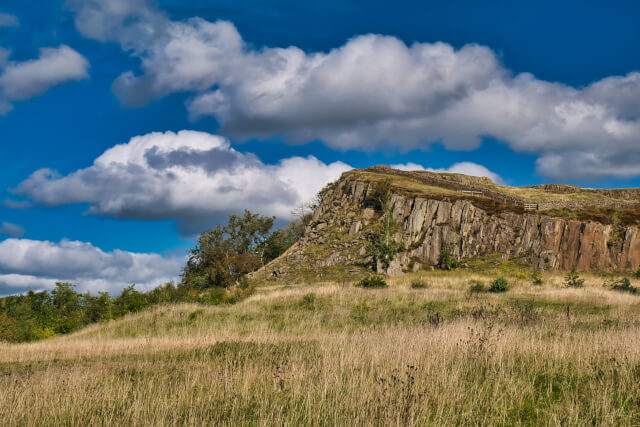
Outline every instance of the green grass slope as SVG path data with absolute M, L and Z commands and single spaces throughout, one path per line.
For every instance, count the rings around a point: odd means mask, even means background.
M 258 293 L 237 305 L 216 307 L 190 304 L 160 306 L 116 321 L 91 326 L 71 335 L 29 344 L 0 344 L 0 415 L 5 425 L 203 425 L 458 425 L 639 424 L 640 418 L 640 362 L 639 297 L 603 288 L 600 277 L 587 276 L 585 289 L 565 289 L 562 276 L 545 274 L 543 286 L 534 286 L 525 274 L 506 275 L 511 289 L 501 294 L 478 292 L 477 281 L 487 284 L 494 276 L 455 272 L 393 278 L 388 289 L 366 290 L 344 283 L 258 289 Z M 419 279 L 422 289 L 413 289 L 410 284 Z

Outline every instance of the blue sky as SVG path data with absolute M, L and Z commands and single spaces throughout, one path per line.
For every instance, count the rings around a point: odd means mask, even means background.
M 132 281 L 148 287 L 175 276 L 197 230 L 214 225 L 227 215 L 246 207 L 287 220 L 291 209 L 346 169 L 381 164 L 408 165 L 486 175 L 512 186 L 556 182 L 602 187 L 640 187 L 640 53 L 640 7 L 630 2 L 564 1 L 513 2 L 337 1 L 68 0 L 40 1 L 37 6 L 19 0 L 4 0 L 0 5 L 0 179 L 0 294 L 52 286 L 54 280 L 74 280 L 82 289 L 114 291 Z

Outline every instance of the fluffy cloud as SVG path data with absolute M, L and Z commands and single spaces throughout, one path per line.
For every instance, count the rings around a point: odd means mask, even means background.
M 9 51 L 0 47 L 0 115 L 5 114 L 13 108 L 13 102 L 26 100 L 42 94 L 51 88 L 65 82 L 88 78 L 89 62 L 80 54 L 68 46 L 61 45 L 56 48 L 41 48 L 37 59 L 20 62 L 8 61 Z
M 25 234 L 25 228 L 17 224 L 6 222 L 2 222 L 0 225 L 0 234 L 7 235 L 13 237 L 21 237 Z
M 445 43 L 415 43 L 409 46 L 396 38 L 370 34 L 353 38 L 344 45 L 326 53 L 301 51 L 298 47 L 254 49 L 245 43 L 232 23 L 221 21 L 211 22 L 198 18 L 172 22 L 152 1 L 129 1 L 69 0 L 68 5 L 75 13 L 76 26 L 85 36 L 104 41 L 115 41 L 141 61 L 141 73 L 125 72 L 114 82 L 113 91 L 126 104 L 141 105 L 154 98 L 176 92 L 193 93 L 187 105 L 191 118 L 211 114 L 221 123 L 223 132 L 238 138 L 279 134 L 289 141 L 299 143 L 318 139 L 335 148 L 372 150 L 392 143 L 402 150 L 421 148 L 438 140 L 451 149 L 474 149 L 486 135 L 504 141 L 514 150 L 538 155 L 538 171 L 553 178 L 579 178 L 609 176 L 624 177 L 640 175 L 638 156 L 640 152 L 640 73 L 606 78 L 581 89 L 537 79 L 528 73 L 515 75 L 505 68 L 489 48 L 472 44 L 456 49 Z
M 118 250 L 105 252 L 89 243 L 65 240 L 57 242 L 10 238 L 0 242 L 0 294 L 24 291 L 28 289 L 52 288 L 56 281 L 70 281 L 76 284 L 81 291 L 90 291 L 94 293 L 105 290 L 116 293 L 124 287 L 134 283 L 141 289 L 148 289 L 168 281 L 177 279 L 185 260 L 181 257 L 165 257 L 151 253 L 135 253 Z
M 0 27 L 15 27 L 19 26 L 19 21 L 17 17 L 13 15 L 5 13 L 0 12 Z
M 394 168 L 407 171 L 422 170 L 437 172 L 458 173 L 472 176 L 485 177 L 491 179 L 494 183 L 503 184 L 503 180 L 499 175 L 482 165 L 471 162 L 459 162 L 454 164 L 448 168 L 432 169 L 434 168 L 425 168 L 424 166 L 411 162 L 404 164 L 395 164 L 390 166 Z
M 198 231 L 204 226 L 210 226 L 229 213 L 240 212 L 245 208 L 282 218 L 289 218 L 294 207 L 309 199 L 327 183 L 338 178 L 349 166 L 341 162 L 325 164 L 314 157 L 295 157 L 284 159 L 274 165 L 263 164 L 255 155 L 242 153 L 233 149 L 226 138 L 201 132 L 182 131 L 149 134 L 132 138 L 128 143 L 118 145 L 106 151 L 88 167 L 64 176 L 50 169 L 42 169 L 35 172 L 15 190 L 16 195 L 27 197 L 36 203 L 51 206 L 67 204 L 88 203 L 91 214 L 112 216 L 118 218 L 155 219 L 176 219 L 180 230 L 187 235 Z

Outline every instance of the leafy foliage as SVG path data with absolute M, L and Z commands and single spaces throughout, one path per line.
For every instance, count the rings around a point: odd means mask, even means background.
M 625 277 L 618 280 L 613 279 L 610 281 L 606 281 L 604 286 L 609 287 L 613 290 L 635 294 L 636 294 L 640 291 L 639 288 L 632 286 L 629 278 Z
M 442 249 L 440 254 L 438 266 L 442 269 L 447 270 L 452 270 L 458 268 L 459 262 L 454 252 L 454 244 L 452 243 Z
M 638 269 L 633 275 L 634 278 L 639 279 L 640 279 L 640 267 L 638 267 Z
M 253 290 L 246 278 L 246 274 L 256 270 L 269 261 L 280 255 L 304 233 L 304 225 L 301 220 L 296 220 L 281 230 L 271 232 L 275 218 L 263 216 L 246 210 L 243 215 L 231 215 L 227 224 L 201 233 L 183 271 L 181 284 L 171 282 L 147 292 L 140 292 L 132 285 L 124 289 L 120 295 L 114 298 L 106 292 L 100 292 L 96 295 L 78 293 L 72 283 L 57 283 L 53 291 L 29 292 L 23 295 L 10 296 L 0 299 L 0 340 L 20 342 L 35 340 L 72 332 L 88 324 L 117 318 L 129 313 L 138 312 L 149 306 L 160 303 L 193 302 L 208 304 L 234 303 L 251 294 Z
M 532 284 L 538 286 L 540 286 L 544 284 L 541 273 L 537 271 L 534 271 L 531 275 Z
M 384 278 L 380 276 L 370 276 L 360 280 L 360 281 L 356 283 L 355 287 L 370 288 L 368 289 L 375 288 L 384 288 L 388 286 Z
M 302 236 L 304 228 L 299 221 L 295 221 L 283 229 L 271 232 L 276 217 L 267 217 L 245 210 L 244 215 L 230 215 L 227 225 L 201 232 L 195 248 L 190 251 L 190 255 L 182 275 L 184 284 L 199 290 L 218 287 L 223 288 L 228 288 L 239 285 L 245 275 L 258 269 L 266 263 L 279 256 Z
M 576 266 L 574 265 L 568 273 L 566 274 L 565 279 L 565 284 L 567 287 L 578 288 L 584 287 L 584 279 L 581 279 L 579 275 L 576 270 Z
M 389 204 L 392 192 L 391 189 L 391 181 L 388 179 L 386 179 L 375 183 L 372 188 L 366 199 L 366 203 L 370 205 L 380 212 L 384 212 Z
M 118 297 L 112 297 L 106 292 L 101 292 L 97 295 L 77 293 L 73 284 L 66 282 L 58 282 L 52 291 L 29 292 L 25 294 L 0 298 L 0 341 L 20 342 L 36 340 L 75 331 L 89 324 L 118 318 L 130 313 L 138 312 L 150 306 L 162 303 L 195 302 L 210 304 L 220 304 L 236 302 L 252 293 L 252 289 L 247 286 L 232 291 L 212 289 L 206 292 L 199 292 L 183 284 L 175 284 L 171 282 L 147 292 L 140 292 L 132 285 L 124 289 Z
M 399 226 L 393 218 L 391 202 L 391 185 L 389 180 L 385 180 L 380 182 L 376 183 L 367 199 L 366 203 L 373 205 L 376 210 L 380 212 L 381 216 L 379 222 L 367 236 L 367 243 L 368 252 L 373 258 L 373 262 L 376 268 L 381 267 L 383 271 L 388 268 L 398 252 L 402 249 L 403 245 L 395 240 L 395 234 Z
M 507 280 L 503 277 L 505 276 L 498 276 L 497 278 L 492 281 L 489 288 L 489 292 L 497 293 L 506 292 L 509 288 L 509 286 Z

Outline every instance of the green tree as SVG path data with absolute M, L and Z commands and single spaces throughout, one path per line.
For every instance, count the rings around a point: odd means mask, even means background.
M 75 285 L 68 282 L 56 282 L 55 288 L 51 293 L 54 318 L 52 319 L 53 329 L 56 333 L 68 333 L 73 331 L 82 326 L 82 319 L 83 315 L 80 300 L 80 296 L 75 290 Z
M 395 236 L 398 226 L 393 217 L 391 198 L 392 193 L 391 188 L 391 184 L 389 180 L 384 180 L 375 184 L 370 194 L 367 199 L 367 203 L 371 204 L 380 214 L 380 222 L 374 226 L 373 232 L 369 233 L 368 238 L 368 251 L 373 257 L 373 261 L 375 266 L 381 265 L 382 269 L 386 270 L 397 254 L 402 247 L 401 244 L 395 241 Z
M 56 282 L 54 290 L 51 292 L 53 305 L 56 311 L 59 316 L 73 316 L 80 308 L 80 295 L 75 290 L 75 285 L 68 282 Z
M 122 315 L 133 312 L 138 312 L 147 306 L 146 295 L 141 293 L 135 289 L 135 283 L 123 289 L 121 293 L 113 302 L 113 303 L 118 315 Z
M 228 220 L 228 224 L 201 233 L 194 249 L 190 250 L 189 257 L 182 275 L 184 284 L 197 289 L 205 289 L 215 287 L 227 288 L 238 284 L 245 275 L 258 269 L 266 263 L 280 255 L 298 239 L 303 231 L 295 221 L 286 228 L 271 233 L 275 218 L 264 216 L 245 210 L 244 215 L 231 215 Z
M 579 288 L 584 286 L 584 284 L 585 280 L 580 278 L 579 274 L 577 272 L 576 267 L 577 266 L 573 265 L 570 271 L 566 274 L 565 279 L 565 285 L 568 287 Z
M 272 233 L 265 242 L 264 258 L 265 264 L 281 255 L 304 235 L 306 224 L 300 218 L 295 218 L 285 227 Z
M 245 210 L 243 216 L 235 215 L 231 215 L 228 220 L 228 225 L 224 228 L 224 232 L 228 235 L 228 241 L 232 250 L 239 254 L 245 254 L 249 253 L 259 258 L 264 265 L 265 243 L 271 234 L 270 232 L 276 217 L 269 217 L 265 216 Z
M 84 307 L 86 322 L 88 323 L 92 323 L 110 319 L 113 317 L 112 300 L 108 292 L 99 292 L 97 296 L 93 296 L 88 293 L 82 295 L 82 299 Z
M 438 262 L 439 267 L 445 270 L 452 270 L 458 268 L 459 264 L 458 260 L 455 254 L 455 244 L 452 242 L 442 248 L 439 258 L 439 264 Z

